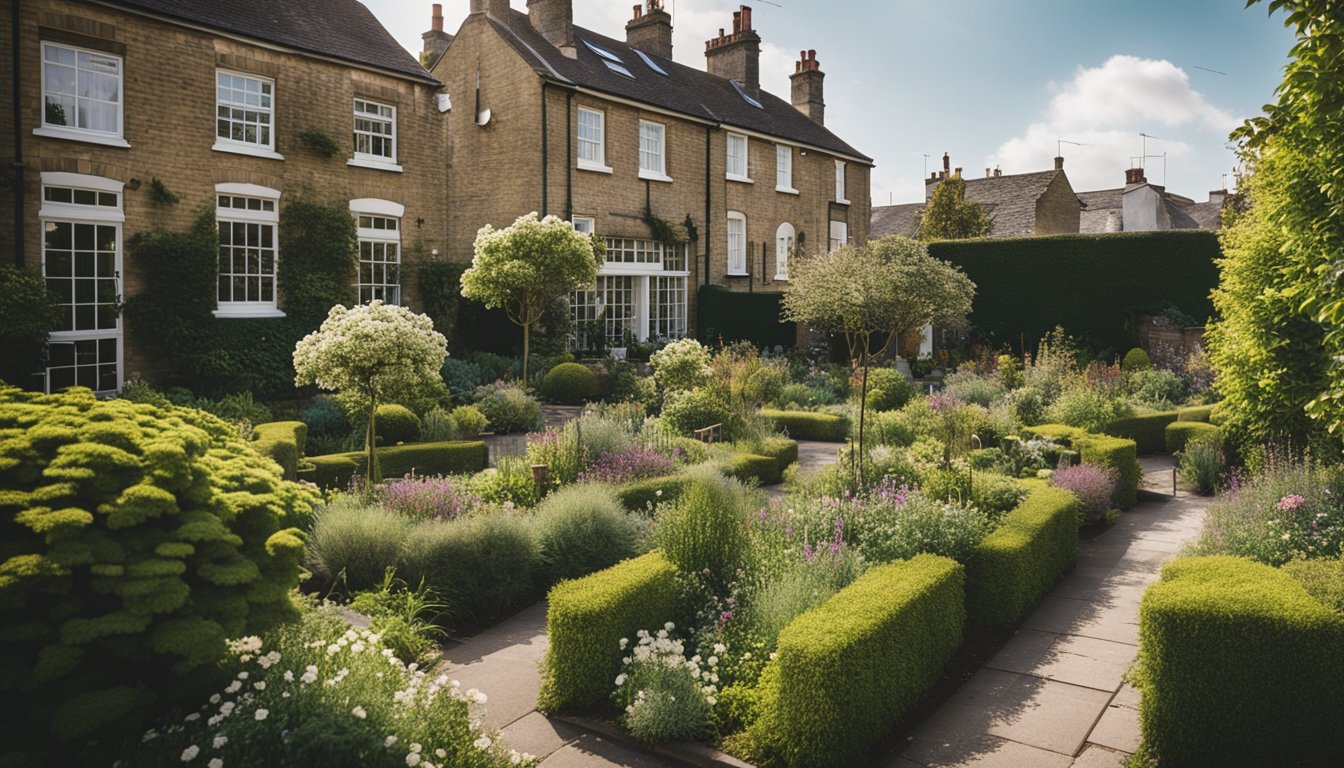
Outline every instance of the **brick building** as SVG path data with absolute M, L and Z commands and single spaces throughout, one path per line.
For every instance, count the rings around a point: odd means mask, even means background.
M 559 216 L 606 238 L 609 250 L 595 290 L 578 292 L 572 303 L 572 320 L 589 325 L 600 319 L 608 342 L 683 337 L 692 328 L 696 287 L 713 284 L 736 290 L 779 291 L 788 283 L 788 261 L 795 251 L 867 238 L 870 209 L 869 177 L 872 161 L 825 128 L 823 76 L 814 51 L 803 53 L 797 63 L 789 102 L 760 89 L 760 39 L 747 6 L 734 13 L 732 29 L 706 42 L 707 72 L 672 61 L 672 19 L 658 0 L 636 7 L 622 42 L 573 25 L 571 0 L 528 0 L 528 13 L 512 10 L 506 0 L 472 0 L 471 11 L 455 35 L 446 34 L 436 6 L 433 29 L 424 36 L 433 75 L 445 84 L 452 101 L 448 135 L 448 256 L 469 261 L 476 232 L 483 225 L 507 226 L 518 216 L 532 211 Z
M 20 263 L 41 266 L 50 286 L 62 296 L 64 320 L 51 340 L 47 384 L 52 390 L 78 383 L 102 392 L 116 389 L 143 363 L 123 343 L 125 320 L 114 311 L 119 298 L 135 294 L 140 275 L 123 253 L 124 243 L 138 232 L 156 228 L 186 232 L 201 210 L 215 210 L 221 240 L 216 317 L 271 317 L 283 314 L 286 300 L 277 292 L 278 216 L 289 201 L 300 199 L 348 206 L 360 229 L 360 299 L 404 300 L 401 283 L 412 284 L 402 255 L 430 253 L 446 244 L 443 126 L 437 83 L 357 0 L 238 0 L 184 3 L 171 0 L 16 0 L 0 24 L 0 60 L 18 64 L 4 79 L 13 92 L 14 113 L 0 120 L 9 183 L 0 194 L 5 246 Z M 336 155 L 323 154 L 319 133 L 336 141 Z M 14 17 L 18 19 L 18 56 L 10 45 Z M 181 199 L 170 206 L 155 189 Z

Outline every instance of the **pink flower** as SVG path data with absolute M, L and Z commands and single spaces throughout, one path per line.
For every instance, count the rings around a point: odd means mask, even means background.
M 1282 512 L 1290 512 L 1298 509 L 1306 504 L 1306 499 L 1300 495 L 1296 494 L 1292 494 L 1282 497 L 1276 504 L 1276 508 Z

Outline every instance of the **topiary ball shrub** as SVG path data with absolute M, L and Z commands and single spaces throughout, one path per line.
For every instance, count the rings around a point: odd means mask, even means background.
M 558 365 L 550 369 L 543 378 L 540 391 L 547 400 L 561 405 L 580 405 L 592 399 L 597 391 L 597 376 L 585 365 L 570 362 Z
M 613 565 L 638 553 L 642 527 L 625 509 L 613 488 L 589 484 L 570 486 L 551 494 L 536 509 L 532 518 L 542 552 L 543 573 L 548 584 L 579 577 Z
M 452 411 L 451 416 L 455 429 L 455 435 L 456 439 L 468 440 L 475 439 L 484 431 L 488 423 L 488 419 L 480 410 L 473 406 L 459 406 Z
M 315 493 L 282 479 L 280 468 L 237 437 L 233 427 L 200 411 L 98 398 L 82 387 L 57 395 L 40 395 L 0 386 L 0 635 L 0 687 L 23 704 L 0 721 L 0 736 L 7 751 L 27 752 L 32 764 L 72 765 L 75 753 L 91 739 L 140 730 L 171 692 L 189 692 L 193 672 L 203 672 L 226 653 L 225 639 L 244 635 L 290 614 L 289 593 L 298 581 L 304 537 L 289 524 L 307 517 L 318 500 Z
M 867 386 L 868 386 L 867 407 L 874 411 L 887 411 L 901 409 L 916 393 L 914 385 L 905 375 L 895 368 L 869 368 Z M 855 393 L 854 397 L 857 401 L 859 388 L 863 375 L 861 370 L 855 374 L 852 384 Z
M 1153 368 L 1151 360 L 1148 354 L 1142 348 L 1133 348 L 1124 355 L 1121 364 L 1121 369 L 1125 372 L 1134 372 L 1146 370 L 1150 370 Z
M 412 443 L 419 440 L 421 431 L 421 423 L 418 417 L 407 407 L 395 404 L 385 404 L 378 406 L 376 413 L 376 429 L 380 445 L 390 446 L 402 443 Z

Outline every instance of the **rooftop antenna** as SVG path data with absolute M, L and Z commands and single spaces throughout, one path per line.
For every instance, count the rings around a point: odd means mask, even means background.
M 1062 156 L 1062 144 L 1069 144 L 1074 146 L 1083 147 L 1090 146 L 1085 144 L 1073 141 L 1061 139 L 1057 138 L 1057 151 L 1056 156 Z
M 1226 75 L 1227 73 L 1220 71 L 1208 68 L 1195 65 L 1192 65 L 1192 68 L 1208 72 L 1219 75 Z
M 1163 186 L 1166 187 L 1166 177 L 1167 173 L 1166 164 L 1166 152 L 1161 155 L 1151 155 L 1131 156 L 1131 166 L 1138 160 L 1138 167 L 1146 169 L 1145 159 L 1155 159 L 1159 157 L 1163 159 Z
M 921 178 L 927 177 L 928 173 L 927 168 L 928 161 L 931 155 L 927 153 L 923 153 L 922 155 L 924 159 L 924 176 Z

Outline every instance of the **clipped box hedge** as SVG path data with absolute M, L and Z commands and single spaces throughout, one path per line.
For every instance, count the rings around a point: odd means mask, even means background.
M 488 466 L 488 451 L 484 441 L 424 443 L 378 448 L 379 464 L 384 477 L 389 478 L 405 476 L 413 471 L 419 475 L 438 475 L 480 472 Z M 307 460 L 316 467 L 314 482 L 323 489 L 347 487 L 353 474 L 365 474 L 365 456 L 363 451 L 312 457 Z
M 1145 751 L 1164 765 L 1197 766 L 1339 765 L 1344 749 L 1344 617 L 1310 596 L 1290 575 L 1269 566 L 1240 558 L 1218 556 L 1180 559 L 1164 567 L 1161 580 L 1145 592 L 1140 609 L 1140 651 L 1141 721 Z
M 1005 515 L 1000 525 L 980 542 L 966 561 L 966 590 L 967 610 L 971 623 L 987 626 L 1012 626 L 1040 601 L 1056 582 L 1072 568 L 1077 557 L 1078 539 L 1079 500 L 1072 492 L 1037 481 L 1028 481 L 1030 494 L 1020 505 Z
M 794 440 L 782 437 L 774 437 L 765 439 L 760 447 L 759 455 L 771 457 L 775 459 L 781 474 L 791 465 L 799 461 L 799 452 L 798 443 Z
M 1177 421 L 1186 422 L 1210 422 L 1216 405 L 1202 405 L 1179 408 Z
M 1106 427 L 1105 434 L 1116 437 L 1127 438 L 1135 441 L 1138 455 L 1160 454 L 1166 449 L 1165 428 L 1179 419 L 1178 411 L 1166 411 L 1140 415 L 1118 420 Z
M 253 428 L 253 447 L 260 453 L 276 461 L 284 471 L 285 480 L 296 480 L 298 462 L 303 457 L 308 428 L 304 422 L 298 421 L 261 423 Z
M 623 506 L 630 511 L 644 512 L 661 502 L 675 501 L 682 494 L 688 482 L 687 476 L 681 474 L 638 481 L 627 484 L 618 489 L 617 494 Z
M 1117 474 L 1115 504 L 1122 510 L 1132 508 L 1137 502 L 1137 492 L 1142 476 L 1142 470 L 1137 459 L 1137 447 L 1134 440 L 1100 435 L 1089 434 L 1073 440 L 1073 447 L 1078 450 L 1083 463 L 1096 464 L 1113 468 Z
M 849 438 L 850 424 L 846 417 L 834 414 L 805 411 L 785 411 L 762 409 L 760 415 L 771 422 L 776 430 L 786 432 L 793 440 L 809 440 L 829 442 L 844 442 Z
M 1085 429 L 1062 424 L 1043 424 L 1035 426 L 1024 427 L 1022 432 L 1033 438 L 1041 439 L 1066 445 L 1070 445 L 1075 438 L 1088 434 Z
M 1167 426 L 1165 433 L 1166 450 L 1174 454 L 1184 449 L 1185 446 L 1192 438 L 1210 436 L 1216 437 L 1220 435 L 1220 428 L 1212 424 L 1196 421 L 1179 421 Z
M 965 622 L 963 566 L 947 558 L 926 554 L 874 568 L 826 602 L 796 618 L 780 633 L 777 654 L 762 676 L 758 717 L 748 730 L 754 749 L 775 762 L 790 766 L 843 766 L 863 764 L 865 756 L 919 703 L 961 643 Z
M 782 480 L 782 472 L 776 459 L 768 456 L 740 453 L 732 456 L 720 463 L 719 468 L 724 475 L 746 482 L 754 480 L 761 486 L 778 485 Z
M 537 707 L 545 713 L 598 710 L 609 704 L 624 652 L 620 647 L 620 640 L 627 637 L 633 645 L 636 632 L 642 629 L 653 630 L 681 615 L 680 592 L 675 579 L 676 568 L 656 551 L 579 579 L 560 583 L 549 592 L 547 626 L 549 645 L 543 664 L 543 680 Z

